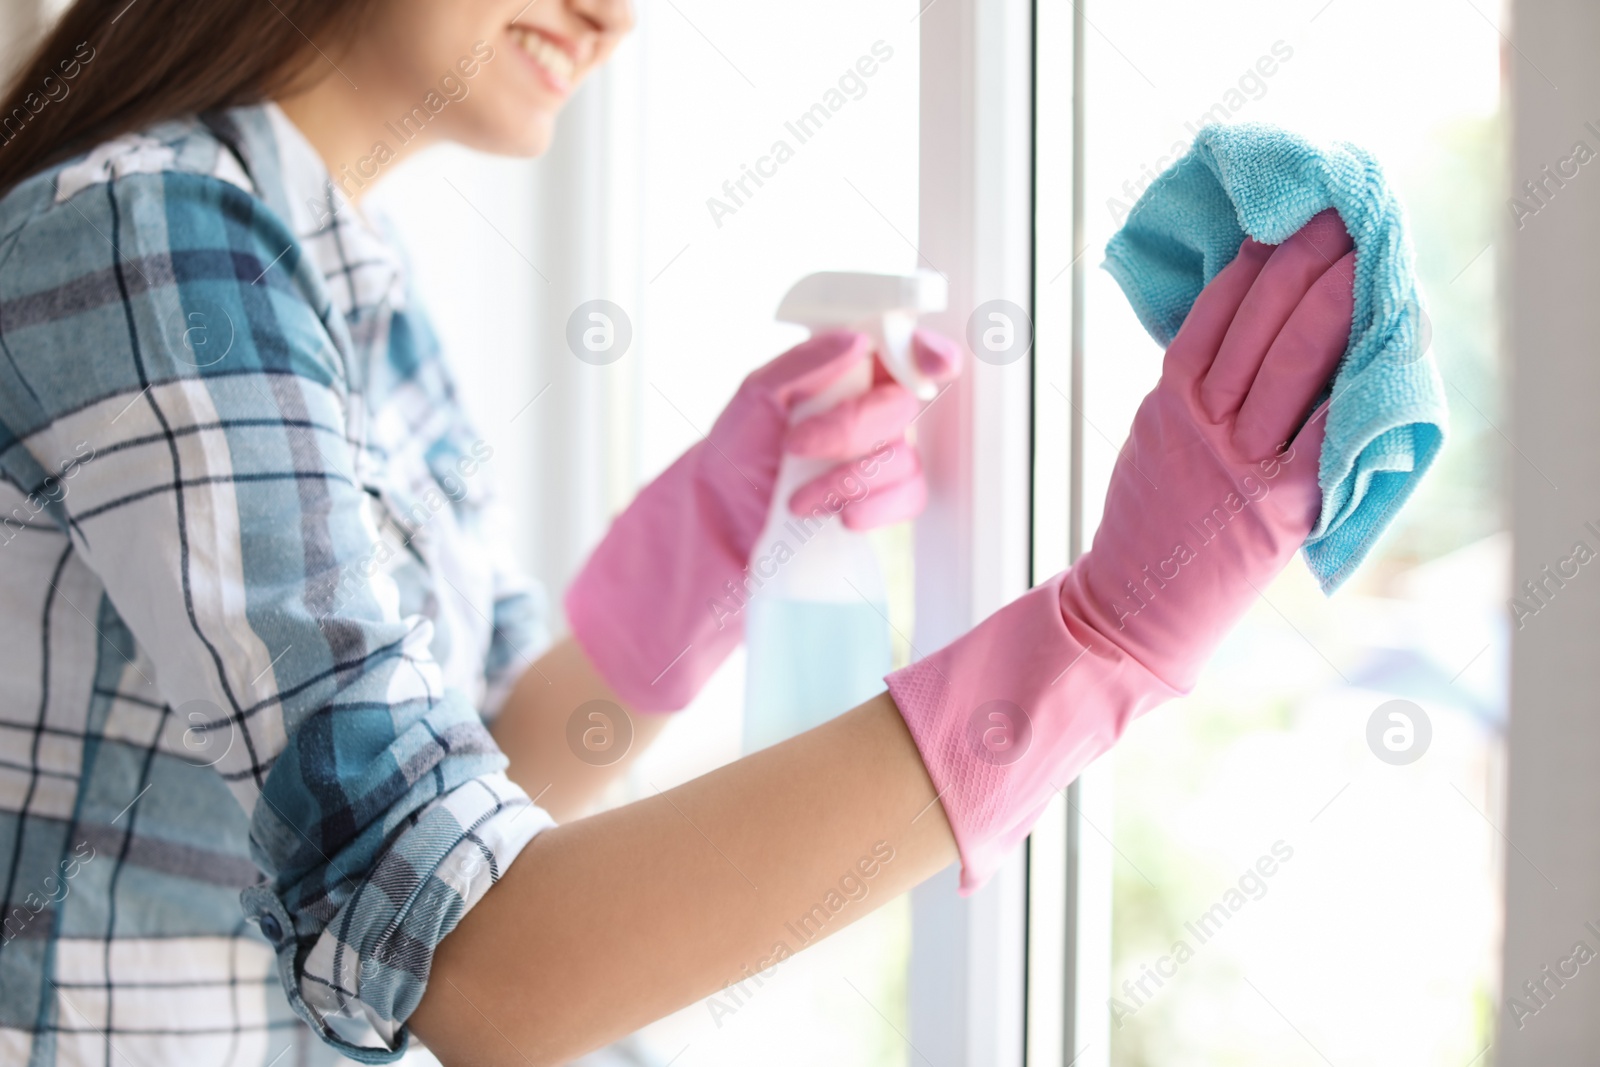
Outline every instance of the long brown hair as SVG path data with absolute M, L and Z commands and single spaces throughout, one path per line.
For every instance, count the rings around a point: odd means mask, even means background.
M 372 0 L 75 0 L 28 58 L 0 101 L 0 196 L 33 172 L 102 141 L 162 120 L 211 109 L 260 102 L 292 89 L 350 40 Z

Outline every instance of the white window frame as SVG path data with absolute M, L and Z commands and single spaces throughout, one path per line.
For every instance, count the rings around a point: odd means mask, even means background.
M 1032 303 L 1032 80 L 1033 14 L 1028 3 L 939 0 L 924 5 L 920 19 L 920 258 L 949 279 L 949 310 L 928 322 L 954 338 L 966 337 L 968 315 L 982 302 L 1002 298 L 1028 309 Z M 930 505 L 917 524 L 915 551 L 917 612 L 914 639 L 920 653 L 943 646 L 1031 585 L 1031 385 L 1028 359 L 1002 367 L 977 361 L 922 417 L 918 432 L 931 484 Z M 912 962 L 909 983 L 909 1039 L 922 1059 L 937 1067 L 973 1064 L 1022 1067 L 1025 1046 L 1027 861 L 1019 851 L 980 892 L 963 901 L 955 892 L 957 872 L 949 870 L 913 892 Z
M 1083 324 L 1085 276 L 1100 258 L 1087 245 L 1083 198 L 1084 16 L 1081 4 L 1034 4 L 1034 318 L 1035 322 L 1034 383 L 1033 579 L 1037 584 L 1064 569 L 1083 551 Z M 1029 840 L 1027 1064 L 1031 1067 L 1102 1067 L 1110 1062 L 1111 927 L 1113 886 L 1112 763 L 1108 759 L 1089 766 L 1043 814 Z

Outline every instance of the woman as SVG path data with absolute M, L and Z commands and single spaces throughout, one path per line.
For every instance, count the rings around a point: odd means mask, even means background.
M 572 87 L 607 57 L 633 20 L 627 0 L 273 0 L 78 0 L 24 68 L 0 112 L 0 446 L 6 687 L 0 697 L 0 869 L 6 909 L 0 960 L 0 1058 L 33 1064 L 277 1062 L 289 1048 L 385 1063 L 413 1031 L 447 1063 L 560 1063 L 788 956 L 785 928 L 846 877 L 871 883 L 870 897 L 824 913 L 828 933 L 959 859 L 966 890 L 980 884 L 1048 802 L 1139 713 L 1189 687 L 1210 650 L 1300 545 L 1316 517 L 1321 418 L 1307 416 L 1346 346 L 1352 243 L 1331 214 L 1275 248 L 1248 242 L 1199 298 L 1137 418 L 1091 553 L 940 652 L 888 678 L 888 691 L 822 727 L 650 799 L 572 823 L 617 771 L 576 760 L 564 737 L 575 708 L 597 699 L 628 709 L 639 749 L 692 696 L 741 636 L 704 605 L 742 575 L 785 449 L 838 460 L 839 467 L 789 501 L 804 511 L 845 476 L 862 475 L 869 491 L 842 511 L 856 528 L 903 520 L 920 510 L 926 491 L 905 431 L 917 404 L 883 375 L 868 397 L 788 431 L 786 412 L 874 353 L 863 336 L 827 333 L 785 353 L 747 378 L 712 430 L 622 513 L 564 598 L 573 636 L 548 646 L 540 602 L 507 562 L 477 438 L 389 242 L 359 214 L 359 195 L 401 157 L 443 139 L 509 155 L 539 154 Z M 923 333 L 915 350 L 924 372 L 947 380 L 959 362 L 953 344 Z

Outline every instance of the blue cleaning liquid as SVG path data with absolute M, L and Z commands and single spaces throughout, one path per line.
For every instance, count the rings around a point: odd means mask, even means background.
M 892 654 L 886 607 L 858 599 L 854 604 L 758 596 L 750 603 L 746 634 L 748 655 L 746 700 L 744 716 L 744 750 L 751 753 L 810 729 L 859 704 L 883 689 L 883 678 L 892 668 Z

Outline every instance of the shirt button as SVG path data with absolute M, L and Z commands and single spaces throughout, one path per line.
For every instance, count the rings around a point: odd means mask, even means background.
M 276 917 L 270 914 L 260 916 L 259 927 L 263 935 L 275 945 L 279 942 L 283 935 L 283 931 L 281 925 Z

